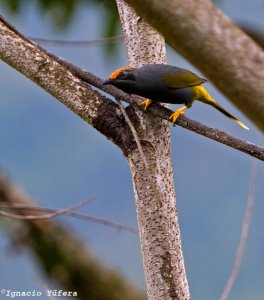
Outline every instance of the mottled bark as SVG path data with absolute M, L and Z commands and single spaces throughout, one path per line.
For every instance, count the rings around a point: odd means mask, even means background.
M 161 33 L 169 44 L 177 51 L 203 72 L 215 85 L 222 92 L 259 128 L 264 132 L 264 53 L 261 48 L 257 45 L 209 0 L 198 1 L 194 0 L 183 1 L 175 0 L 124 0 L 129 4 L 134 7 L 138 14 L 143 17 Z
M 10 65 L 33 81 L 90 124 L 112 141 L 119 146 L 126 156 L 129 151 L 136 147 L 131 131 L 124 118 L 118 106 L 112 101 L 103 96 L 97 91 L 93 89 L 75 75 L 66 67 L 36 45 L 29 41 L 13 28 L 4 20 L 0 17 L 0 59 Z
M 81 116 L 90 123 L 98 114 L 98 109 L 103 102 L 103 97 L 85 85 L 82 81 L 75 77 L 35 46 L 26 42 L 20 37 L 0 23 L 0 58 L 7 63 L 42 87 L 60 101 Z M 88 107 L 87 102 L 93 98 L 94 105 Z
M 130 152 L 128 159 L 130 165 L 135 193 L 138 222 L 145 275 L 147 286 L 148 298 L 151 300 L 163 299 L 190 299 L 189 290 L 185 270 L 181 244 L 180 232 L 177 213 L 173 177 L 170 143 L 170 130 L 168 122 L 156 118 L 137 110 L 137 114 L 140 121 L 136 128 L 141 141 L 143 150 L 147 160 L 149 168 L 146 168 L 137 148 Z M 122 0 L 117 1 L 126 43 L 129 65 L 135 67 L 149 63 L 166 63 L 166 56 L 164 39 L 151 27 L 139 18 L 132 9 L 125 4 Z

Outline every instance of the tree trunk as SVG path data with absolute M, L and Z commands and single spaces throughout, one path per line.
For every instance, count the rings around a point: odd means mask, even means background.
M 147 169 L 137 148 L 128 155 L 128 159 L 131 170 L 135 194 L 142 255 L 147 286 L 147 291 L 149 300 L 160 299 L 164 300 L 169 299 L 182 299 L 186 300 L 190 299 L 189 290 L 185 271 L 177 212 L 173 178 L 170 143 L 170 131 L 169 122 L 159 119 L 136 110 L 138 121 L 135 126 L 137 130 L 148 165 Z M 117 0 L 118 7 L 125 38 L 128 56 L 129 65 L 135 67 L 150 63 L 166 63 L 165 43 L 163 38 L 149 25 L 140 19 L 131 8 L 126 5 L 122 0 Z

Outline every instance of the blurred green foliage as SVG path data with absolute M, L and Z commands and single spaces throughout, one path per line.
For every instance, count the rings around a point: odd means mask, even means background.
M 0 5 L 5 8 L 11 13 L 15 15 L 19 15 L 26 11 L 30 5 L 34 5 L 38 7 L 39 11 L 43 14 L 48 16 L 54 28 L 62 30 L 70 26 L 71 22 L 74 18 L 76 12 L 80 7 L 86 5 L 89 9 L 89 5 L 98 5 L 102 11 L 104 16 L 102 19 L 102 31 L 101 36 L 106 37 L 110 37 L 114 36 L 119 35 L 120 24 L 116 5 L 115 0 L 0 0 Z M 117 43 L 110 43 L 105 45 L 105 51 L 107 55 L 111 55 L 117 52 Z
M 119 27 L 119 22 L 117 8 L 114 0 L 0 0 L 0 5 L 5 7 L 10 12 L 14 14 L 18 14 L 22 13 L 31 5 L 35 5 L 39 8 L 41 13 L 48 14 L 51 20 L 53 25 L 57 28 L 61 29 L 65 28 L 70 25 L 71 21 L 72 21 L 76 11 L 79 7 L 85 4 L 98 4 L 105 12 L 106 17 L 104 20 L 105 23 L 103 27 L 105 36 L 111 36 L 116 35 Z

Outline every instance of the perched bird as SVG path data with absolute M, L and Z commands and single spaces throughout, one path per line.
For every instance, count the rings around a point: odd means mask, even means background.
M 249 129 L 246 125 L 228 112 L 215 101 L 209 94 L 206 89 L 201 85 L 207 81 L 207 80 L 200 77 L 190 71 L 173 66 L 160 64 L 150 64 L 137 68 L 133 68 L 128 66 L 120 68 L 111 73 L 108 80 L 104 81 L 104 85 L 110 84 L 115 86 L 128 94 L 135 94 L 147 98 L 142 104 L 145 111 L 152 102 L 159 102 L 175 104 L 184 104 L 184 106 L 176 110 L 168 119 L 174 123 L 175 123 L 179 115 L 183 114 L 186 109 L 190 108 L 195 100 L 197 100 L 212 106 L 229 118 L 233 120 L 245 129 Z

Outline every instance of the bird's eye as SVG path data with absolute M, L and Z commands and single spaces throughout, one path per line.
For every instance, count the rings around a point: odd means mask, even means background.
M 118 78 L 121 79 L 125 79 L 126 77 L 127 72 L 123 71 L 119 73 Z
M 123 71 L 119 73 L 118 79 L 125 80 L 135 80 L 135 76 L 130 72 L 126 71 Z

